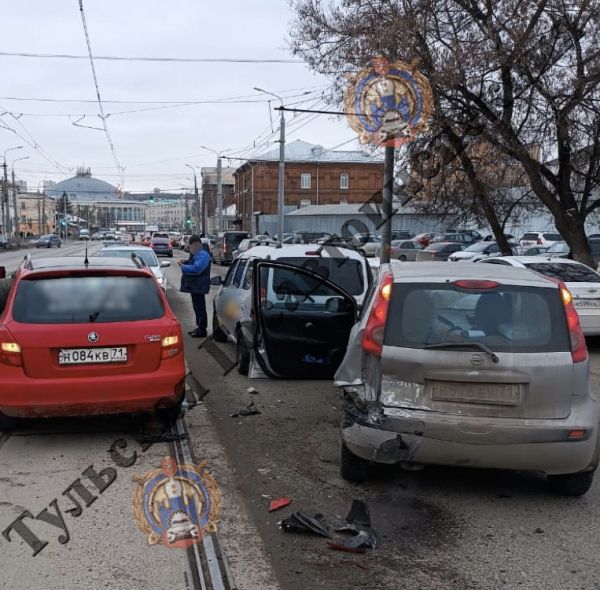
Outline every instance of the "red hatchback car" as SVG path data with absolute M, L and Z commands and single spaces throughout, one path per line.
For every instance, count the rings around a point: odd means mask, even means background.
M 12 418 L 64 416 L 140 412 L 152 410 L 156 405 L 177 407 L 184 398 L 185 366 L 181 328 L 154 276 L 140 259 L 89 258 L 88 264 L 74 257 L 32 259 L 28 257 L 10 280 L 8 294 L 0 299 L 0 429 L 12 426 Z

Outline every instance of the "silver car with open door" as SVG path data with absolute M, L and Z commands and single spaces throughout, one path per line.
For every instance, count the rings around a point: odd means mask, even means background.
M 357 314 L 357 304 L 355 298 L 336 284 L 315 273 L 303 268 L 275 261 L 254 260 L 253 300 L 253 336 L 252 351 L 263 372 L 270 377 L 289 378 L 331 379 L 345 355 L 349 335 Z
M 443 465 L 541 471 L 547 474 L 551 488 L 567 495 L 581 495 L 589 489 L 598 463 L 598 396 L 590 387 L 588 351 L 571 295 L 565 285 L 524 269 L 482 264 L 450 264 L 443 267 L 433 263 L 402 265 L 382 265 L 378 279 L 363 309 L 363 315 L 353 329 L 345 358 L 336 375 L 336 384 L 345 390 L 341 464 L 342 477 L 357 481 L 367 478 L 371 462 Z

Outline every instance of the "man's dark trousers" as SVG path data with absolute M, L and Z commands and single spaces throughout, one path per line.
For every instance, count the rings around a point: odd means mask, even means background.
M 207 314 L 205 298 L 205 294 L 192 293 L 191 295 L 193 307 L 195 313 L 197 330 L 202 333 L 205 333 L 207 330 Z

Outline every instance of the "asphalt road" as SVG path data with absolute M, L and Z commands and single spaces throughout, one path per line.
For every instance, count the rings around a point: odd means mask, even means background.
M 359 486 L 342 481 L 338 471 L 340 396 L 330 382 L 249 380 L 233 370 L 224 375 L 225 360 L 235 358 L 232 344 L 197 347 L 203 341 L 186 339 L 186 356 L 191 372 L 210 393 L 186 417 L 195 455 L 209 460 L 209 469 L 222 488 L 224 506 L 219 535 L 239 589 L 425 589 L 599 589 L 600 477 L 586 497 L 571 499 L 551 495 L 539 475 L 462 469 L 427 468 L 417 473 L 391 468 L 380 468 L 370 482 Z M 181 555 L 160 547 L 149 547 L 131 518 L 132 477 L 157 467 L 168 447 L 160 443 L 141 453 L 135 426 L 126 420 L 77 420 L 27 424 L 25 429 L 8 438 L 0 434 L 0 532 L 27 508 L 36 516 L 56 497 L 63 508 L 61 493 L 91 464 L 99 470 L 111 464 L 106 453 L 112 441 L 123 436 L 140 455 L 134 467 L 118 468 L 116 481 L 79 517 L 65 516 L 71 537 L 67 544 L 58 543 L 59 529 L 42 523 L 35 530 L 50 544 L 34 558 L 25 543 L 0 537 L 0 588 L 14 590 L 42 586 L 49 589 L 94 588 L 185 588 Z M 324 539 L 281 532 L 277 522 L 295 510 L 324 514 L 331 525 L 342 521 L 354 498 L 367 501 L 381 543 L 378 548 L 360 556 L 330 551 Z M 171 288 L 167 296 L 185 328 L 192 329 L 190 298 Z M 600 386 L 600 342 L 590 343 L 594 387 Z M 292 506 L 269 514 L 269 500 L 278 496 L 291 496 Z M 253 401 L 262 414 L 234 419 L 230 414 Z M 0 253 L 0 265 L 17 264 L 23 253 Z M 82 243 L 65 245 L 59 253 L 78 255 L 84 251 Z M 168 272 L 171 285 L 178 285 L 179 271 L 175 264 Z M 55 250 L 33 255 L 57 255 Z M 217 267 L 213 272 L 223 274 L 227 270 Z M 246 392 L 251 385 L 258 393 Z

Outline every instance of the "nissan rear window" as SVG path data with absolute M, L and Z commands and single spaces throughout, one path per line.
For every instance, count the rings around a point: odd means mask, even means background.
M 600 276 L 590 268 L 582 264 L 574 263 L 529 263 L 525 266 L 531 270 L 539 273 L 545 276 L 565 282 L 581 282 L 600 283 Z
M 23 280 L 19 283 L 12 311 L 15 322 L 35 324 L 105 323 L 150 320 L 163 317 L 164 309 L 155 279 L 151 277 L 97 276 L 92 275 L 30 279 Z
M 533 241 L 537 241 L 538 237 L 538 234 L 536 233 L 527 233 L 523 235 L 522 240 Z
M 292 257 L 278 258 L 277 262 L 291 264 L 302 267 L 323 277 L 333 282 L 352 295 L 361 295 L 364 290 L 364 271 L 361 261 L 348 258 L 336 257 L 325 257 L 314 256 L 310 257 Z
M 447 344 L 455 350 L 458 344 L 466 344 L 465 350 L 473 350 L 478 343 L 496 352 L 511 352 L 544 353 L 570 350 L 569 339 L 564 311 L 557 288 L 541 288 L 509 285 L 478 291 L 459 289 L 449 283 L 439 284 L 428 283 L 420 284 L 395 284 L 390 303 L 384 341 L 387 346 L 419 349 Z
M 543 236 L 546 240 L 553 241 L 562 241 L 562 238 L 560 234 L 554 233 L 544 233 Z

